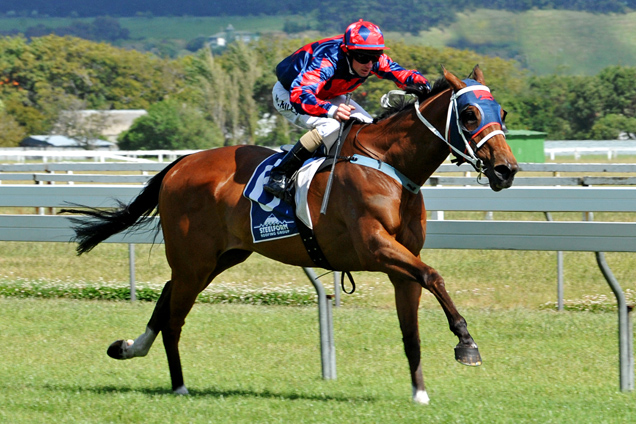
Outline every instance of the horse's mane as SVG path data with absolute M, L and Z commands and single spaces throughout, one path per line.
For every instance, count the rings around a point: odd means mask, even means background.
M 404 89 L 405 93 L 415 95 L 413 96 L 402 96 L 400 100 L 397 101 L 376 118 L 376 122 L 396 114 L 412 106 L 416 98 L 421 102 L 449 88 L 450 86 L 447 80 L 441 75 L 434 83 L 432 89 L 428 93 L 422 89 L 421 85 L 415 85 L 409 86 Z

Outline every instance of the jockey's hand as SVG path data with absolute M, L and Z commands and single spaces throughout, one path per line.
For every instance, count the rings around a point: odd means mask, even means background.
M 343 103 L 339 105 L 338 104 L 338 108 L 334 116 L 335 119 L 341 122 L 343 122 L 349 120 L 351 115 L 351 111 L 355 109 L 355 107 L 351 105 L 347 105 Z
M 431 87 L 429 83 L 428 82 L 425 84 L 416 84 L 415 87 L 420 91 L 426 94 L 431 92 Z

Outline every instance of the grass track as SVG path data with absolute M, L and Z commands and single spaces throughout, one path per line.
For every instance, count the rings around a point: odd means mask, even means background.
M 479 307 L 493 309 L 538 308 L 549 302 L 556 302 L 556 252 L 449 250 L 424 250 L 421 255 L 424 261 L 438 270 L 445 279 L 447 289 L 458 307 Z M 123 287 L 128 286 L 128 245 L 103 244 L 87 255 L 75 257 L 73 245 L 61 243 L 38 243 L 0 242 L 0 282 L 5 283 L 24 281 L 33 281 L 56 285 L 105 285 Z M 300 268 L 284 265 L 254 254 L 246 262 L 223 273 L 212 282 L 210 290 L 247 290 L 274 289 L 284 291 L 313 288 Z M 593 253 L 581 252 L 564 252 L 565 298 L 573 303 L 579 303 L 592 296 L 606 295 L 611 301 L 613 295 L 598 268 Z M 357 271 L 354 275 L 357 291 L 352 296 L 342 295 L 344 306 L 394 309 L 393 289 L 386 275 Z M 152 287 L 160 289 L 170 277 L 170 271 L 165 259 L 163 245 L 149 246 L 136 245 L 136 274 L 139 287 Z M 636 255 L 631 253 L 607 253 L 607 261 L 623 289 L 636 295 Z M 423 308 L 438 310 L 439 306 L 431 294 L 425 291 L 421 303 Z M 321 278 L 326 287 L 331 285 L 331 276 Z
M 338 380 L 321 381 L 316 309 L 306 308 L 196 305 L 190 316 L 181 341 L 186 380 L 192 394 L 189 398 L 169 395 L 169 379 L 163 350 L 159 342 L 146 358 L 129 361 L 113 361 L 105 355 L 105 347 L 116 338 L 138 336 L 150 314 L 153 305 L 104 302 L 0 299 L 0 345 L 3 351 L 0 366 L 0 422 L 15 423 L 189 422 L 280 423 L 389 423 L 435 422 L 454 423 L 628 423 L 636 414 L 635 394 L 618 392 L 616 323 L 615 314 L 563 313 L 541 312 L 519 309 L 504 311 L 469 309 L 464 313 L 485 359 L 482 368 L 468 368 L 454 362 L 452 349 L 455 343 L 440 310 L 421 310 L 424 374 L 433 403 L 428 408 L 411 404 L 406 362 L 394 311 L 368 308 L 337 309 L 335 315 Z

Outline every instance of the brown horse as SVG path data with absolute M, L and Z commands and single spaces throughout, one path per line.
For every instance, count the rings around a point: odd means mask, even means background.
M 465 319 L 458 312 L 445 289 L 443 277 L 419 259 L 426 232 L 426 213 L 422 195 L 419 189 L 452 151 L 484 172 L 492 189 L 497 191 L 511 186 L 518 166 L 502 132 L 503 114 L 485 86 L 481 70 L 476 66 L 470 79 L 462 81 L 448 71 L 435 84 L 430 94 L 419 93 L 417 101 L 370 124 L 355 123 L 344 142 L 341 155 L 349 156 L 356 154 L 372 158 L 386 168 L 395 169 L 416 185 L 416 190 L 409 190 L 396 179 L 374 168 L 341 161 L 337 165 L 327 214 L 318 213 L 329 172 L 319 171 L 308 190 L 308 201 L 317 242 L 334 271 L 374 271 L 386 273 L 394 286 L 397 310 L 412 382 L 414 401 L 425 404 L 429 401 L 421 371 L 418 308 L 423 287 L 434 294 L 446 314 L 451 330 L 460 340 L 455 350 L 457 360 L 468 365 L 479 365 L 481 361 L 477 346 L 468 331 Z M 304 267 L 315 266 L 299 236 L 254 244 L 250 230 L 250 201 L 243 196 L 245 186 L 257 165 L 273 153 L 270 149 L 254 146 L 232 146 L 201 152 L 178 159 L 152 178 L 137 198 L 115 211 L 71 210 L 91 217 L 75 219 L 79 254 L 86 252 L 113 234 L 139 226 L 158 207 L 168 263 L 173 273 L 164 288 L 144 333 L 134 340 L 118 340 L 109 347 L 108 354 L 119 360 L 145 355 L 161 331 L 169 365 L 173 392 L 186 394 L 178 347 L 182 326 L 198 295 L 221 272 L 244 261 L 254 252 L 284 263 Z M 461 91 L 492 100 L 490 106 L 462 101 Z M 440 133 L 450 134 L 448 143 Z

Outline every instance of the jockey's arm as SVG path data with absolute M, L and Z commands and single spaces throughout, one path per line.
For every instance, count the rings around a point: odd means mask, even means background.
M 408 70 L 404 68 L 385 54 L 381 58 L 377 65 L 377 70 L 372 70 L 379 78 L 393 81 L 400 88 L 404 88 L 410 85 L 420 85 L 425 90 L 429 92 L 431 88 L 428 79 L 422 75 L 418 70 Z

